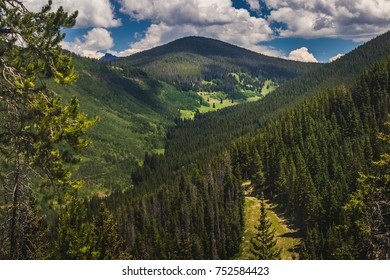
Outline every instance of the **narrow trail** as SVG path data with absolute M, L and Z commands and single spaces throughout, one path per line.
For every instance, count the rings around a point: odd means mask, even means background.
M 275 236 L 277 240 L 277 246 L 281 248 L 281 258 L 286 260 L 293 259 L 297 259 L 298 255 L 294 252 L 294 248 L 299 244 L 300 238 L 298 237 L 297 230 L 293 229 L 288 225 L 288 221 L 282 216 L 277 214 L 274 210 L 275 206 L 266 201 L 268 218 L 269 217 L 275 230 Z M 237 259 L 251 259 L 252 255 L 250 252 L 250 248 L 251 244 L 250 241 L 255 234 L 255 228 L 258 224 L 260 213 L 260 200 L 253 196 L 249 195 L 245 197 L 245 224 L 243 238 L 240 253 Z

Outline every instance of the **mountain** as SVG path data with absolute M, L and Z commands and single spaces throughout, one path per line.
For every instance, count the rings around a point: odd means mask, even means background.
M 247 73 L 250 77 L 262 80 L 272 80 L 275 82 L 280 83 L 318 68 L 321 65 L 317 63 L 305 63 L 266 56 L 255 52 L 220 41 L 212 39 L 200 37 L 186 37 L 156 48 L 142 52 L 120 60 L 121 64 L 128 65 L 139 68 L 154 77 L 167 82 L 175 84 L 177 88 L 192 89 L 197 89 L 201 86 L 203 81 L 210 82 L 214 80 L 221 80 L 225 83 L 228 82 L 228 76 L 232 73 Z
M 104 56 L 99 59 L 100 61 L 107 62 L 115 61 L 119 59 L 120 58 L 116 56 L 109 53 L 106 53 Z
M 222 65 L 226 66 L 224 69 L 230 68 L 235 69 L 241 67 L 248 71 L 257 72 L 261 70 L 269 75 L 275 71 L 281 71 L 285 74 L 293 76 L 300 73 L 311 71 L 319 63 L 305 63 L 267 56 L 221 41 L 213 39 L 201 37 L 185 37 L 155 48 L 135 54 L 126 58 L 121 59 L 121 62 L 142 68 L 151 70 L 149 67 L 155 63 L 161 63 L 164 68 L 169 66 L 170 61 L 169 58 L 172 57 L 173 63 L 189 61 L 196 62 L 203 72 L 208 71 L 207 66 L 213 66 L 217 68 Z M 183 54 L 189 55 L 191 57 L 186 59 Z

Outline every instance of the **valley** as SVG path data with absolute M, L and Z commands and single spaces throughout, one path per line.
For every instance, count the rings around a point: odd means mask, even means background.
M 267 56 L 218 40 L 202 37 L 186 37 L 122 58 L 107 54 L 100 60 L 82 57 L 62 49 L 59 44 L 64 38 L 60 30 L 75 26 L 77 13 L 68 14 L 61 8 L 51 14 L 50 3 L 37 13 L 30 13 L 18 0 L 0 4 L 2 10 L 0 41 L 0 118 L 0 259 L 125 259 L 148 260 L 269 259 L 336 260 L 389 259 L 390 252 L 390 198 L 389 194 L 390 148 L 390 31 L 371 40 L 331 63 L 301 62 Z M 93 29 L 90 33 L 101 32 L 109 37 L 109 32 Z
M 379 81 L 380 87 L 372 82 L 386 66 L 376 66 L 371 75 L 361 76 L 369 61 L 376 61 L 390 51 L 388 47 L 389 33 L 370 42 L 332 64 L 316 65 L 318 68 L 289 81 L 278 82 L 279 87 L 273 88 L 278 78 L 268 78 L 261 81 L 261 99 L 248 103 L 236 98 L 231 103 L 231 95 L 208 88 L 220 82 L 201 78 L 188 84 L 197 72 L 189 72 L 183 83 L 171 75 L 158 77 L 166 81 L 151 79 L 145 71 L 149 71 L 143 59 L 137 60 L 142 72 L 129 68 L 132 75 L 131 81 L 135 80 L 134 73 L 138 73 L 137 85 L 147 86 L 139 81 L 146 81 L 155 85 L 167 85 L 181 97 L 185 97 L 192 102 L 177 103 L 172 108 L 172 117 L 166 117 L 175 124 L 167 131 L 163 153 L 157 154 L 150 150 L 145 154 L 142 165 L 134 166 L 131 173 L 132 188 L 118 189 L 102 197 L 95 195 L 90 206 L 92 214 L 96 204 L 104 203 L 121 223 L 119 231 L 136 258 L 157 258 L 161 259 L 184 258 L 190 259 L 219 258 L 235 258 L 241 249 L 241 258 L 249 258 L 247 244 L 253 234 L 253 222 L 257 202 L 254 198 L 244 197 L 240 190 L 242 181 L 252 180 L 255 190 L 263 191 L 270 200 L 268 205 L 278 205 L 277 211 L 286 213 L 299 231 L 299 237 L 271 210 L 267 210 L 277 234 L 282 259 L 324 259 L 362 258 L 363 251 L 353 251 L 354 244 L 350 236 L 357 234 L 346 217 L 352 217 L 352 210 L 345 211 L 356 188 L 359 170 L 372 173 L 369 158 L 377 158 L 386 148 L 375 139 L 375 131 L 387 131 L 383 125 L 388 109 L 388 94 L 378 93 L 377 88 L 384 87 L 387 79 Z M 219 78 L 225 81 L 230 80 L 241 93 L 251 86 L 242 82 L 247 74 L 232 74 L 228 71 Z M 159 63 L 161 68 L 168 67 L 161 73 L 168 73 L 172 65 L 165 56 Z M 153 100 L 171 94 L 166 91 L 149 97 L 142 96 L 141 101 Z M 367 98 L 360 95 L 364 87 L 369 94 L 370 105 L 365 105 Z M 121 65 L 120 75 L 124 80 L 128 80 L 125 66 Z M 344 78 L 345 87 L 337 87 L 340 77 Z M 370 113 L 364 106 L 374 107 Z M 260 98 L 259 89 L 253 98 Z M 148 55 L 148 63 L 155 60 Z M 272 92 L 263 96 L 267 89 Z M 362 52 L 371 56 L 361 56 Z M 137 223 L 140 218 L 144 223 Z
M 82 110 L 92 117 L 99 116 L 99 121 L 87 134 L 92 140 L 92 145 L 88 151 L 83 152 L 81 164 L 72 167 L 75 177 L 86 181 L 87 187 L 82 192 L 87 196 L 97 192 L 103 195 L 116 191 L 131 188 L 131 174 L 138 165 L 142 165 L 145 153 L 164 153 L 168 133 L 177 125 L 177 119 L 194 119 L 196 112 L 202 114 L 239 104 L 257 101 L 276 89 L 279 84 L 312 69 L 318 68 L 319 64 L 309 64 L 266 57 L 219 41 L 202 38 L 191 37 L 127 58 L 104 61 L 98 61 L 73 55 L 74 66 L 80 77 L 75 84 L 64 87 L 49 82 L 50 86 L 67 100 L 75 95 L 80 101 Z M 194 48 L 194 44 L 207 45 L 201 53 L 198 48 Z M 273 70 L 258 72 L 259 67 Z M 188 70 L 196 65 L 197 71 Z M 159 69 L 158 73 L 153 71 Z

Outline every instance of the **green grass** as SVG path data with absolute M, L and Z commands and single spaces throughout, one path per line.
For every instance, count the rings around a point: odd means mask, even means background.
M 285 219 L 274 211 L 276 205 L 270 205 L 267 201 L 267 214 L 272 223 L 272 228 L 276 230 L 275 235 L 277 239 L 277 245 L 281 250 L 281 259 L 287 260 L 297 258 L 297 255 L 293 251 L 295 247 L 299 244 L 300 240 L 297 236 L 297 231 L 289 227 Z M 256 231 L 255 227 L 257 226 L 260 213 L 260 200 L 254 197 L 245 197 L 245 224 L 243 238 L 239 254 L 237 259 L 252 259 L 253 257 L 250 251 L 251 242 L 250 241 L 254 236 Z
M 202 113 L 211 112 L 209 111 L 214 111 L 228 107 L 233 106 L 237 104 L 237 102 L 232 103 L 231 100 L 223 100 L 223 102 L 221 105 L 220 100 L 212 99 L 210 99 L 210 106 L 202 106 L 199 108 L 199 112 Z M 214 107 L 213 103 L 214 105 L 215 103 L 215 109 Z
M 195 110 L 191 110 L 181 109 L 180 112 L 180 119 L 188 119 L 193 120 L 195 115 L 195 111 L 197 110 L 201 113 L 205 113 L 222 109 L 228 107 L 233 106 L 247 102 L 254 102 L 260 100 L 263 96 L 257 96 L 249 97 L 246 99 L 234 100 L 228 99 L 226 93 L 222 92 L 198 92 L 198 96 L 202 97 L 203 100 L 211 106 L 206 106 L 202 105 Z M 222 98 L 223 102 L 221 105 L 221 99 Z
M 153 152 L 158 155 L 164 155 L 165 153 L 165 149 L 154 149 Z
M 264 96 L 270 93 L 275 90 L 278 86 L 278 85 L 271 80 L 267 80 L 264 85 L 262 89 L 262 92 L 261 92 L 263 96 Z
M 188 110 L 180 110 L 180 118 L 183 119 L 194 119 L 195 113 L 194 111 Z
M 259 100 L 263 97 L 259 96 L 254 96 L 256 97 L 251 97 L 246 99 L 247 102 L 254 102 Z

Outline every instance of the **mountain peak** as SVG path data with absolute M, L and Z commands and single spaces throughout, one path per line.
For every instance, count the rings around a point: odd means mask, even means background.
M 119 59 L 120 58 L 116 56 L 109 53 L 106 53 L 101 59 L 100 57 L 100 61 L 111 62 L 109 61 L 114 61 Z

